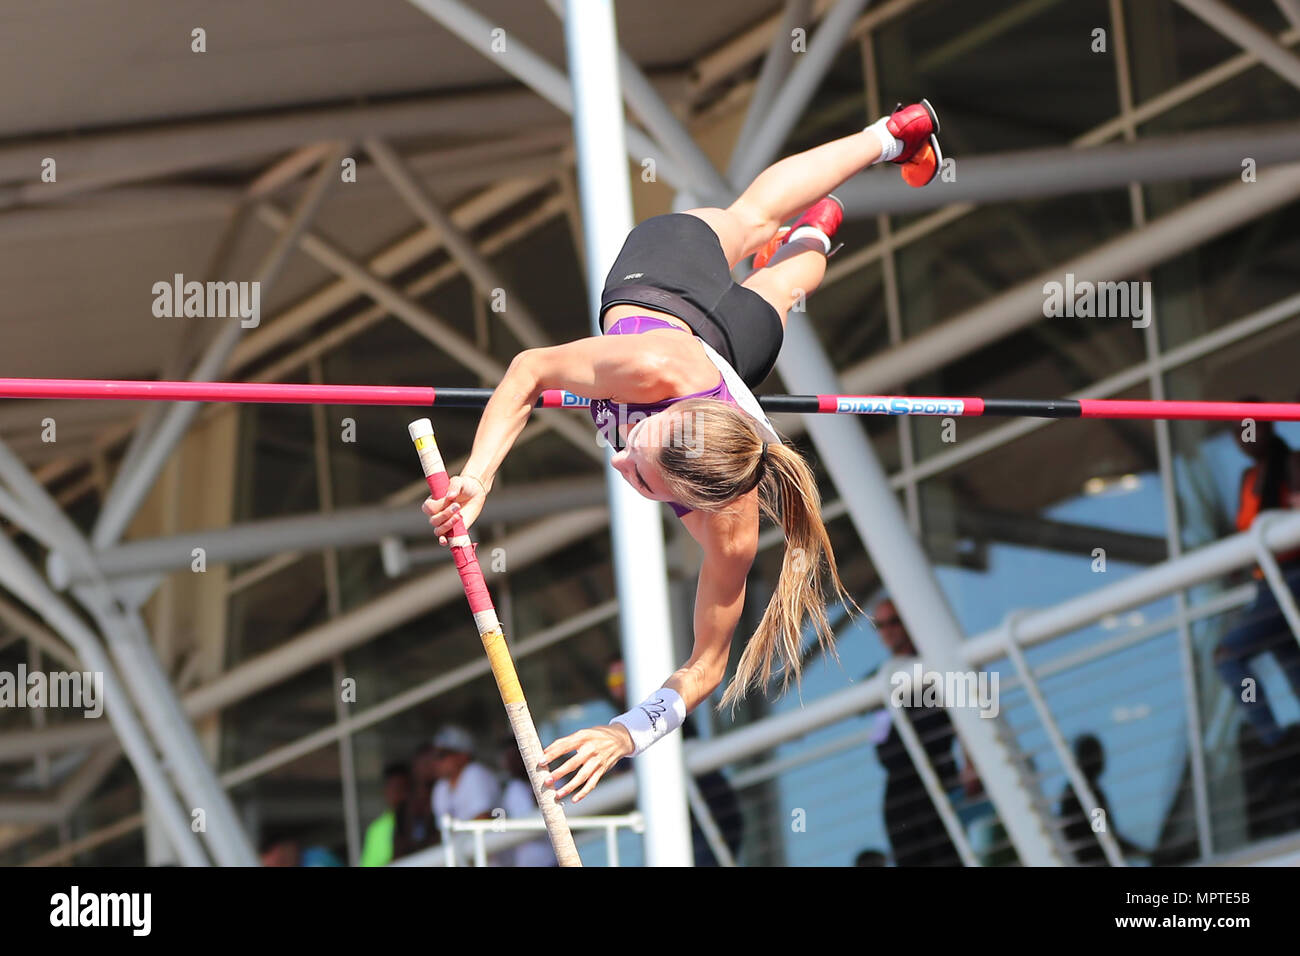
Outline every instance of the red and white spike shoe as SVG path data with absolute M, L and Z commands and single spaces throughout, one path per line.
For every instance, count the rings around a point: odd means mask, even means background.
M 891 135 L 903 143 L 903 151 L 891 161 L 901 166 L 902 177 L 908 185 L 919 188 L 933 181 L 942 165 L 943 158 L 937 137 L 940 127 L 937 114 L 927 99 L 923 99 L 918 103 L 904 106 L 900 104 L 886 121 L 886 126 Z
M 816 230 L 826 237 L 828 244 L 833 237 L 843 221 L 844 209 L 843 203 L 835 196 L 829 195 L 808 208 L 792 226 L 780 228 L 775 236 L 754 256 L 753 265 L 755 269 L 764 267 L 797 230 L 806 226 Z M 836 251 L 838 247 L 828 250 L 828 257 Z
M 766 265 L 784 244 L 786 238 L 791 230 L 789 226 L 781 226 L 773 236 L 759 251 L 754 254 L 753 263 L 753 269 L 759 269 Z

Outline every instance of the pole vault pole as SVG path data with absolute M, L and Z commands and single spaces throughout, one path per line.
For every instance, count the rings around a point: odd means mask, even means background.
M 1300 403 L 1081 399 L 994 399 L 885 395 L 767 395 L 757 398 L 764 410 L 774 413 L 954 417 L 1016 417 L 1156 420 L 1300 421 Z M 492 394 L 492 389 L 271 383 L 0 378 L 0 399 L 57 399 L 179 401 L 279 404 L 381 405 L 410 407 L 483 408 Z M 586 408 L 592 400 L 563 390 L 545 390 L 535 405 L 539 408 Z
M 563 811 L 556 800 L 554 787 L 548 783 L 550 771 L 539 768 L 543 750 L 523 693 L 514 664 L 463 520 L 457 515 L 448 543 L 486 653 L 539 808 L 560 866 L 578 867 L 582 865 Z M 430 491 L 437 499 L 446 496 L 449 478 L 435 440 L 431 421 L 426 418 L 410 423 L 408 430 L 417 452 Z

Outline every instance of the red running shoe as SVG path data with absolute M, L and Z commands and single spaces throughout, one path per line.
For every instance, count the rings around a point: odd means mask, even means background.
M 819 230 L 829 239 L 833 237 L 843 221 L 844 209 L 843 203 L 833 195 L 828 195 L 805 211 L 801 216 L 791 227 L 792 232 L 803 226 L 811 226 Z
M 755 269 L 764 267 L 797 229 L 807 226 L 817 229 L 830 240 L 835 234 L 843 221 L 844 207 L 841 201 L 831 195 L 820 200 L 804 212 L 792 226 L 780 228 L 775 236 L 754 256 L 753 265 Z
M 901 171 L 904 180 L 909 186 L 918 187 L 926 185 L 934 179 L 942 165 L 943 158 L 937 137 L 940 127 L 937 115 L 928 100 L 923 99 L 918 103 L 905 106 L 900 104 L 886 122 L 886 127 L 893 136 L 904 144 L 903 152 L 891 161 L 903 167 Z
M 789 226 L 781 226 L 776 233 L 754 256 L 753 265 L 754 269 L 763 268 L 779 250 L 784 243 L 786 238 L 791 230 Z

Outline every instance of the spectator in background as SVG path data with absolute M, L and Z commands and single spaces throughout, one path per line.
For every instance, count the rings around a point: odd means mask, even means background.
M 266 867 L 341 867 L 343 864 L 338 855 L 328 847 L 316 844 L 302 847 L 303 840 L 294 834 L 304 832 L 300 828 L 290 830 L 282 829 L 268 830 L 261 843 L 259 853 L 262 865 Z
M 296 839 L 282 831 L 269 831 L 264 837 L 259 848 L 260 864 L 265 867 L 296 867 L 301 864 L 299 843 Z
M 437 780 L 437 768 L 436 751 L 432 744 L 424 744 L 418 748 L 412 760 L 412 782 L 405 812 L 399 818 L 399 824 L 394 833 L 393 859 L 398 859 L 439 843 L 441 835 L 434 819 L 432 807 L 432 793 Z
M 321 845 L 314 845 L 303 848 L 300 855 L 300 867 L 341 867 L 345 864 L 336 853 L 328 847 Z
M 892 720 L 876 745 L 876 755 L 886 772 L 883 814 L 895 861 L 898 866 L 961 866 L 961 859 Z M 945 791 L 952 789 L 961 781 L 952 747 L 956 732 L 944 708 L 917 704 L 903 707 L 913 726 Z M 873 622 L 881 641 L 892 657 L 913 657 L 916 651 L 893 602 L 886 598 L 875 607 Z
M 386 810 L 367 827 L 360 862 L 360 866 L 384 866 L 394 858 L 395 835 L 405 826 L 405 818 L 413 787 L 410 766 L 403 762 L 389 764 L 384 771 L 384 797 Z
M 1097 806 L 1086 814 L 1073 788 L 1068 783 L 1063 791 L 1058 809 L 1058 817 L 1064 822 L 1063 835 L 1078 865 L 1108 865 L 1105 853 L 1093 827 L 1095 820 L 1113 833 L 1122 853 L 1126 855 L 1144 855 L 1146 851 L 1127 840 L 1115 831 L 1107 799 L 1099 784 L 1099 778 L 1105 767 L 1105 754 L 1100 740 L 1090 733 L 1077 737 L 1074 746 L 1075 759 L 1097 801 Z
M 499 803 L 500 791 L 496 778 L 488 768 L 473 759 L 474 746 L 473 737 L 463 728 L 449 725 L 441 729 L 433 740 L 435 773 L 437 777 L 432 793 L 432 808 L 436 823 L 440 826 L 442 817 L 447 814 L 458 820 L 488 819 Z
M 1269 748 L 1280 744 L 1284 735 L 1265 696 L 1264 688 L 1248 664 L 1253 658 L 1271 651 L 1287 678 L 1294 694 L 1300 700 L 1300 647 L 1259 567 L 1253 573 L 1261 581 L 1254 601 L 1246 607 L 1216 647 L 1214 657 L 1216 669 L 1244 710 L 1260 741 Z M 1300 509 L 1300 457 L 1277 435 L 1272 422 L 1259 421 L 1254 424 L 1254 441 L 1248 441 L 1245 428 L 1235 434 L 1239 446 L 1254 463 L 1242 472 L 1235 523 L 1239 531 L 1248 530 L 1263 509 Z M 1276 555 L 1291 593 L 1300 597 L 1300 550 Z M 1245 687 L 1253 685 L 1253 698 L 1245 692 Z M 1260 399 L 1251 395 L 1241 401 L 1256 402 Z
M 502 764 L 509 777 L 502 793 L 502 806 L 508 818 L 516 819 L 541 818 L 529 780 L 518 747 L 512 737 L 503 747 Z M 557 862 L 548 835 L 501 854 L 500 864 L 522 867 L 541 867 L 556 866 Z

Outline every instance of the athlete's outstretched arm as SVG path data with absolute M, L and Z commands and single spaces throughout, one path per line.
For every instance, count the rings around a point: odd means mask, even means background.
M 726 512 L 718 514 L 692 512 L 682 517 L 683 525 L 701 545 L 703 553 L 693 618 L 694 641 L 691 658 L 664 683 L 683 698 L 689 713 L 706 700 L 723 681 L 729 657 L 731 641 L 742 614 L 747 578 L 757 552 L 759 520 L 756 492 L 752 492 L 735 501 Z
M 737 501 L 723 514 L 690 513 L 681 520 L 705 551 L 698 581 L 694 620 L 694 645 L 690 658 L 662 686 L 673 689 L 682 699 L 688 713 L 704 702 L 722 682 L 726 670 L 732 638 L 742 613 L 747 577 L 757 551 L 759 521 L 756 492 L 752 492 Z M 619 723 L 585 729 L 555 741 L 543 752 L 542 767 L 570 752 L 574 755 L 553 773 L 554 782 L 572 773 L 573 777 L 556 792 L 559 799 L 576 790 L 575 802 L 583 798 L 613 765 L 636 750 L 630 732 Z
M 506 455 L 526 425 L 537 399 L 545 389 L 565 389 L 587 397 L 614 397 L 626 402 L 655 401 L 671 395 L 676 385 L 676 340 L 646 344 L 647 335 L 585 338 L 557 346 L 526 350 L 517 354 L 486 405 L 477 430 L 471 454 L 461 474 L 450 479 L 447 495 L 440 499 L 427 499 L 423 508 L 444 544 L 457 512 L 469 528 L 482 510 L 486 495 Z

